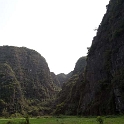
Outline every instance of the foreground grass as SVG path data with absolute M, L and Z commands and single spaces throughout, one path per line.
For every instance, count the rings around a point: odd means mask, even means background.
M 96 120 L 96 118 L 94 117 L 90 118 L 78 117 L 74 116 L 76 117 L 65 117 L 67 116 L 58 118 L 54 117 L 51 117 L 47 116 L 49 117 L 34 118 L 30 118 L 30 124 L 99 124 Z M 112 117 L 106 118 L 108 117 L 103 117 L 104 119 L 104 123 L 102 124 L 124 124 L 124 116 L 120 116 L 116 117 Z M 26 120 L 22 118 L 3 119 L 4 118 L 0 119 L 0 124 L 8 124 L 6 123 L 10 121 L 12 122 L 16 122 L 13 124 L 18 124 L 18 123 Z M 11 122 L 10 124 L 12 124 Z

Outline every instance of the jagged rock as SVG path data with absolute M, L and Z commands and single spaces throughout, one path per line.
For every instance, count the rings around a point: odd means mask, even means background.
M 0 64 L 0 113 L 1 117 L 4 111 L 8 112 L 7 111 L 11 114 L 16 113 L 14 112 L 22 113 L 22 111 L 24 108 L 23 109 L 24 104 L 24 100 L 23 95 L 22 93 L 20 84 L 16 78 L 15 74 L 12 69 L 8 64 Z
M 61 73 L 57 75 L 56 74 L 58 81 L 59 79 L 59 81 L 62 88 L 63 84 L 64 83 L 71 77 L 73 72 L 71 72 L 67 74 Z
M 40 54 L 33 50 L 23 47 L 4 46 L 0 46 L 0 58 L 1 68 L 5 67 L 9 71 L 11 72 L 11 76 L 10 73 L 6 73 L 5 83 L 7 85 L 11 85 L 14 87 L 11 91 L 12 93 L 4 98 L 3 97 L 1 93 L 0 95 L 0 99 L 4 100 L 5 103 L 7 103 L 7 105 L 11 102 L 5 100 L 8 99 L 12 101 L 17 94 L 19 95 L 18 98 L 18 99 L 22 97 L 23 96 L 24 101 L 25 99 L 25 108 L 27 111 L 27 107 L 30 109 L 28 106 L 36 106 L 41 103 L 50 99 L 54 98 L 56 92 L 55 91 L 55 85 L 52 80 L 50 70 L 49 72 L 49 68 L 44 57 L 43 58 Z M 5 86 L 3 83 L 3 78 L 2 75 L 0 79 L 1 85 L 3 84 L 3 88 Z M 10 91 L 9 87 L 6 87 L 5 92 L 9 92 Z M 13 101 L 12 104 L 17 105 L 15 101 Z M 0 89 L 0 92 L 4 91 L 2 90 L 4 89 Z M 17 92 L 16 94 L 12 92 Z M 3 70 L 4 73 L 4 71 L 6 72 L 6 70 Z M 21 108 L 20 110 L 17 111 L 21 111 Z M 8 111 L 9 113 L 11 112 L 9 111 Z M 3 67 L 1 66 L 4 65 Z M 13 83 L 15 82 L 16 84 Z M 7 79 L 7 83 L 6 81 Z
M 122 0 L 110 0 L 109 5 L 107 5 L 107 12 L 104 16 L 102 21 L 97 31 L 97 35 L 93 38 L 92 44 L 89 50 L 88 49 L 87 64 L 85 71 L 85 73 L 79 76 L 73 85 L 70 80 L 62 89 L 62 90 L 59 95 L 61 99 L 59 100 L 58 98 L 58 104 L 57 108 L 55 112 L 58 114 L 60 113 L 65 114 L 67 110 L 69 114 L 73 114 L 94 115 L 100 115 L 117 114 L 124 113 L 124 1 Z M 79 89 L 78 93 L 77 93 L 75 97 L 74 93 L 78 91 L 76 90 Z M 67 96 L 64 94 L 66 92 Z M 68 102 L 70 101 L 68 100 L 72 101 L 74 102 Z M 75 104 L 76 99 L 77 101 Z M 81 81 L 79 80 L 82 79 Z M 77 89 L 75 88 L 78 87 Z
M 57 106 L 55 111 L 54 114 L 60 114 L 75 115 L 78 111 L 79 102 L 81 97 L 81 90 L 84 84 L 85 84 L 84 81 L 84 69 L 86 65 L 86 57 L 81 57 L 77 62 L 75 66 L 74 70 L 71 75 L 73 75 L 64 83 L 63 84 L 62 89 L 57 96 L 56 104 Z
M 57 77 L 54 72 L 51 72 L 51 74 L 52 80 L 55 85 L 56 87 L 57 85 L 57 89 L 61 89 L 61 85 Z
M 86 85 L 83 92 L 85 92 L 81 99 L 81 104 L 80 108 L 81 108 L 83 114 L 88 114 L 95 115 L 123 113 L 124 111 L 124 82 L 123 77 L 124 63 L 123 65 L 124 59 L 124 52 L 123 54 L 124 48 L 123 46 L 124 42 L 124 1 L 122 0 L 110 0 L 110 2 L 107 8 L 107 12 L 104 16 L 100 26 L 99 25 L 98 31 L 96 37 L 94 37 L 91 48 L 90 48 L 87 59 L 86 76 Z
M 79 58 L 75 66 L 73 73 L 74 74 L 72 75 L 77 74 L 81 72 L 84 72 L 84 70 L 86 66 L 86 58 L 88 57 L 82 57 L 80 58 Z

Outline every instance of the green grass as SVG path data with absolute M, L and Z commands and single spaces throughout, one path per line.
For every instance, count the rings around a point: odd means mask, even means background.
M 48 117 L 32 118 L 30 118 L 30 124 L 99 124 L 96 120 L 96 118 L 94 117 L 89 118 L 79 117 L 73 116 L 75 117 L 69 116 L 71 117 L 66 117 L 66 116 L 58 118 L 54 117 L 49 117 L 48 115 Z M 124 116 L 118 116 L 116 117 L 103 117 L 104 119 L 104 123 L 102 124 L 124 124 Z M 17 121 L 17 123 L 21 121 L 24 121 L 25 119 L 18 118 L 14 119 L 15 118 L 11 119 L 2 119 L 4 118 L 0 119 L 0 124 L 5 124 L 9 121 L 14 121 L 16 123 Z

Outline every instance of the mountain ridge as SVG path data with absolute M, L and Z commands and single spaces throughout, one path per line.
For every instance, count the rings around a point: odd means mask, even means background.
M 11 112 L 7 106 L 11 103 L 6 100 L 6 99 L 10 99 L 11 96 L 10 95 L 6 95 L 6 97 L 4 99 L 1 94 L 0 96 L 0 99 L 4 101 L 6 104 L 1 111 L 1 114 L 4 109 L 9 113 L 7 114 L 13 114 L 16 112 L 24 114 L 23 113 L 22 111 L 28 112 L 34 105 L 37 109 L 37 105 L 41 103 L 50 99 L 53 100 L 56 94 L 55 88 L 57 84 L 54 83 L 52 79 L 50 71 L 47 63 L 44 57 L 42 57 L 39 53 L 34 50 L 29 49 L 25 47 L 4 46 L 0 46 L 0 63 L 1 67 L 0 69 L 3 70 L 3 75 L 7 75 L 10 77 L 12 77 L 12 81 L 10 80 L 10 81 L 6 79 L 8 84 L 11 83 L 14 79 L 14 82 L 17 82 L 18 86 L 20 91 L 18 95 L 22 98 L 22 104 L 23 108 L 21 111 L 21 108 L 15 111 L 15 107 Z M 3 94 L 9 93 L 9 89 L 10 87 L 8 86 L 5 91 L 1 89 L 0 88 L 0 92 L 3 92 Z M 12 88 L 13 87 L 11 92 L 15 92 L 14 85 L 12 82 Z M 3 78 L 1 73 L 0 84 L 1 86 L 2 84 L 2 78 Z M 13 93 L 12 98 L 13 100 L 14 98 L 13 97 L 17 94 Z M 12 73 L 6 73 L 6 67 L 8 71 Z M 39 114 L 42 113 L 42 110 L 37 110 L 40 111 Z M 16 101 L 15 104 L 13 103 L 16 107 Z
M 123 78 L 124 68 L 124 52 L 123 54 L 124 48 L 124 42 L 123 44 L 124 38 L 124 1 L 122 0 L 110 0 L 109 5 L 107 5 L 107 11 L 103 18 L 101 23 L 100 24 L 96 35 L 93 39 L 92 44 L 89 50 L 88 49 L 88 54 L 86 59 L 87 63 L 84 73 L 80 74 L 81 75 L 77 77 L 75 84 L 75 86 L 72 86 L 73 85 L 73 81 L 69 80 L 68 84 L 70 83 L 72 88 L 69 92 L 69 90 L 68 86 L 65 86 L 65 87 L 59 94 L 61 97 L 64 96 L 64 99 L 60 100 L 57 105 L 56 108 L 55 114 L 79 115 L 111 115 L 120 114 L 124 113 L 124 82 Z M 65 100 L 68 99 L 68 95 L 64 94 L 65 93 L 69 94 L 70 98 L 71 98 L 69 102 Z M 73 98 L 75 92 L 77 92 L 77 96 L 76 94 Z M 72 87 L 75 87 L 74 90 Z M 78 74 L 77 71 L 76 74 Z

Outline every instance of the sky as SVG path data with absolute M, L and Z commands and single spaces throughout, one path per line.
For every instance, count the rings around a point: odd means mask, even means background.
M 66 74 L 73 70 L 78 59 L 83 56 L 87 56 L 87 47 L 90 47 L 92 42 L 93 37 L 96 35 L 96 31 L 93 29 L 97 29 L 103 17 L 106 12 L 106 6 L 109 2 L 109 0 L 0 0 L 0 46 L 7 45 L 11 46 L 26 47 L 34 50 L 40 53 L 46 60 L 50 69 L 50 71 L 56 73 L 54 74 L 64 73 Z

